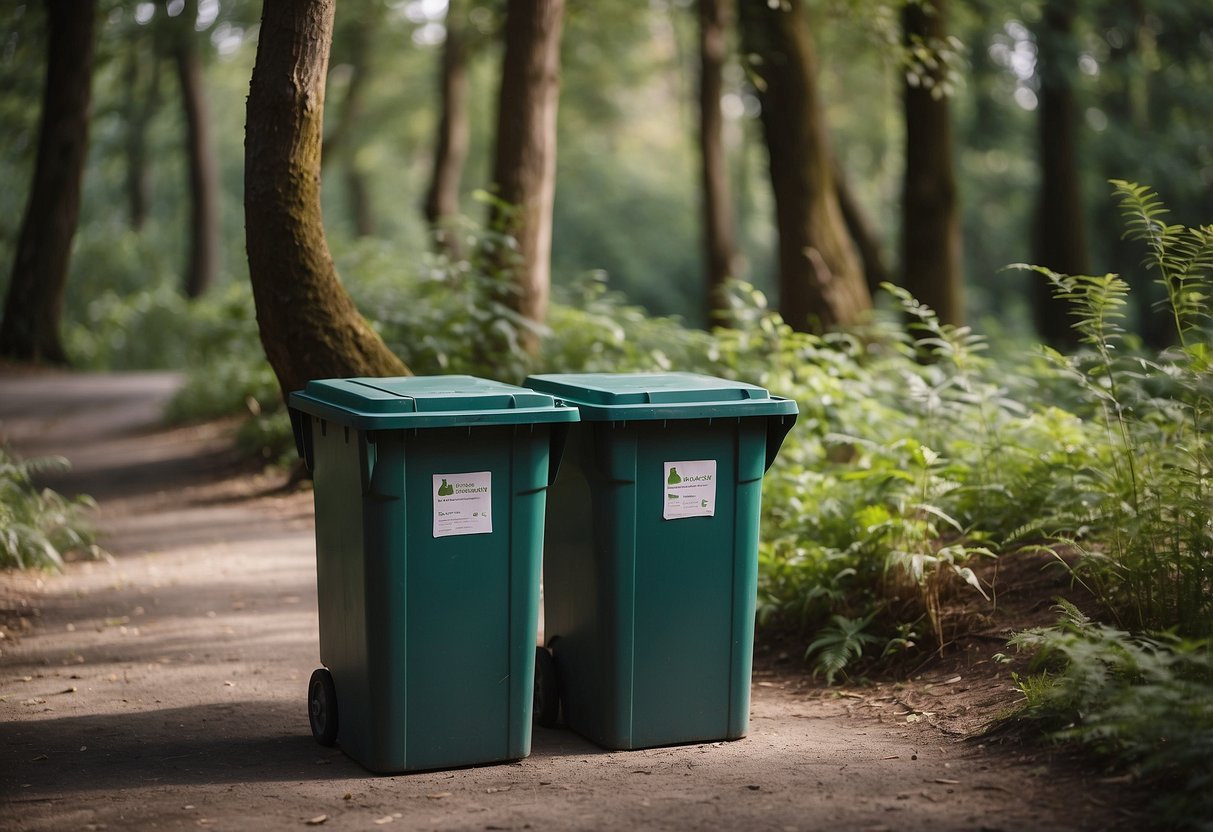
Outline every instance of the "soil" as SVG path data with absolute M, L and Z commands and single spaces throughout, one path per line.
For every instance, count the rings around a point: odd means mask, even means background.
M 77 375 L 0 374 L 0 436 L 25 457 L 60 453 L 73 461 L 73 471 L 46 480 L 64 493 L 90 493 L 99 503 L 96 520 L 109 559 L 72 563 L 62 575 L 0 573 L 0 825 L 9 830 L 114 829 L 375 829 L 745 829 L 978 830 L 1139 828 L 1138 795 L 1085 763 L 1031 743 L 992 739 L 981 732 L 1017 701 L 1008 667 L 993 660 L 1011 629 L 1051 620 L 1050 598 L 1065 589 L 1064 573 L 1026 555 L 997 565 L 997 604 L 974 609 L 970 636 L 907 671 L 906 678 L 827 688 L 805 672 L 797 643 L 761 636 L 757 646 L 750 733 L 740 741 L 608 753 L 567 731 L 535 728 L 531 757 L 515 763 L 395 776 L 373 776 L 337 750 L 317 745 L 310 735 L 304 702 L 306 683 L 318 659 L 312 497 L 276 471 L 251 471 L 230 449 L 230 423 L 164 428 L 159 413 L 181 380 L 173 374 Z

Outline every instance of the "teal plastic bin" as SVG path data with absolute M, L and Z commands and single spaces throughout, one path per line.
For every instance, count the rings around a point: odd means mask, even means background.
M 562 474 L 550 493 L 543 573 L 545 640 L 553 652 L 566 725 L 610 750 L 742 738 L 748 729 L 762 479 L 796 418 L 797 404 L 752 385 L 694 374 L 536 374 L 524 384 L 580 408 L 581 422 L 571 428 Z
M 385 773 L 461 766 L 518 759 L 529 755 L 545 497 L 556 472 L 568 426 L 578 413 L 543 393 L 466 376 L 321 380 L 290 396 L 289 405 L 298 449 L 314 479 L 321 670 L 314 672 L 308 691 L 309 715 L 317 741 L 334 744 L 371 771 Z

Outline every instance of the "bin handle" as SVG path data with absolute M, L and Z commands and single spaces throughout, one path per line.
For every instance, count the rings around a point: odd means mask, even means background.
M 764 472 L 770 468 L 777 456 L 784 440 L 791 429 L 797 421 L 798 415 L 794 413 L 789 415 L 780 415 L 768 417 L 768 424 L 766 440 L 766 452 Z
M 550 427 L 549 450 L 549 462 L 548 485 L 553 485 L 556 479 L 567 440 L 570 427 L 570 423 L 553 423 Z
M 303 461 L 306 469 L 309 473 L 313 473 L 314 461 L 314 449 L 312 431 L 312 421 L 310 416 L 294 408 L 288 408 L 297 453 Z

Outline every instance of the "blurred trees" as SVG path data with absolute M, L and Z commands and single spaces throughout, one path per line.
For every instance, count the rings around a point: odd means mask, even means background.
M 525 318 L 541 324 L 546 316 L 550 291 L 550 260 L 556 167 L 556 126 L 559 86 L 561 33 L 564 21 L 564 0 L 507 0 L 493 176 L 496 198 L 490 206 L 490 226 L 517 239 L 517 256 L 505 251 L 500 267 L 512 275 L 513 286 L 507 302 Z
M 46 71 L 33 181 L 24 215 L 0 325 L 0 356 L 24 361 L 65 363 L 67 359 L 61 343 L 59 328 L 63 310 L 69 260 L 80 207 L 80 194 L 89 134 L 89 117 L 96 16 L 96 0 L 46 0 Z
M 445 17 L 445 31 L 438 88 L 440 114 L 434 151 L 432 171 L 424 205 L 426 219 L 435 231 L 436 239 L 444 245 L 450 245 L 450 233 L 443 226 L 450 223 L 459 213 L 460 184 L 469 148 L 470 128 L 468 117 L 468 0 L 450 0 Z
M 859 256 L 848 233 L 835 190 L 829 135 L 818 88 L 816 52 L 800 0 L 789 0 L 785 3 L 741 3 L 739 11 L 744 49 L 761 63 L 754 68 L 767 147 L 779 240 L 779 308 L 786 321 L 796 329 L 827 329 L 859 323 L 872 306 Z
M 903 34 L 909 60 L 902 93 L 905 129 L 904 187 L 902 197 L 902 285 L 936 312 L 942 322 L 961 326 L 965 319 L 962 267 L 959 196 L 954 167 L 952 132 L 949 102 L 955 91 L 958 55 L 949 41 L 945 16 L 946 0 L 925 0 L 921 3 L 907 3 L 902 10 Z
M 700 66 L 698 83 L 700 172 L 703 206 L 702 219 L 707 281 L 706 302 L 709 323 L 720 318 L 728 310 L 727 280 L 741 276 L 739 254 L 736 245 L 721 101 L 724 91 L 724 72 L 728 57 L 729 35 L 734 13 L 734 0 L 698 0 Z
M 1046 0 L 1036 32 L 1038 89 L 1037 129 L 1040 179 L 1035 216 L 1032 262 L 1063 274 L 1082 275 L 1090 273 L 1079 158 L 1079 140 L 1080 118 L 1073 77 L 1077 72 L 1080 47 L 1075 37 L 1075 20 L 1078 10 L 1077 0 Z M 1033 309 L 1038 333 L 1050 344 L 1059 348 L 1072 347 L 1078 342 L 1065 305 L 1053 302 L 1051 288 L 1045 281 L 1037 281 L 1033 287 Z
M 167 26 L 169 47 L 176 70 L 183 110 L 190 214 L 189 233 L 189 252 L 185 268 L 184 291 L 187 297 L 197 298 L 215 281 L 219 254 L 218 192 L 219 188 L 218 171 L 211 131 L 211 119 L 198 36 L 195 30 L 199 12 L 199 0 L 185 0 L 180 9 L 172 5 L 172 0 L 162 0 L 168 20 Z
M 931 32 L 933 0 L 804 0 L 783 5 L 818 54 L 816 137 L 823 143 L 835 207 L 805 209 L 806 215 L 836 217 L 871 278 L 880 265 L 947 316 L 945 302 L 930 295 L 964 272 L 964 311 L 971 321 L 996 316 L 1011 334 L 1027 334 L 1034 315 L 1029 279 L 1000 270 L 1008 263 L 1035 259 L 1064 271 L 1080 269 L 1047 249 L 1086 248 L 1087 270 L 1139 274 L 1140 249 L 1121 238 L 1106 179 L 1146 181 L 1167 195 L 1176 222 L 1200 223 L 1213 203 L 1213 152 L 1206 114 L 1213 110 L 1213 6 L 1199 0 L 1155 4 L 1106 0 L 950 0 L 944 30 Z M 565 14 L 560 53 L 561 82 L 550 275 L 557 291 L 575 288 L 590 271 L 652 310 L 704 323 L 710 273 L 706 239 L 712 226 L 733 231 L 731 273 L 774 291 L 784 262 L 824 254 L 831 246 L 799 244 L 775 220 L 787 214 L 787 188 L 776 201 L 765 140 L 803 111 L 772 99 L 792 63 L 753 62 L 754 37 L 738 45 L 740 21 L 727 22 L 728 0 L 652 0 L 643 4 L 570 5 Z M 216 283 L 246 280 L 242 235 L 244 106 L 257 38 L 258 0 L 99 2 L 93 117 L 65 310 L 68 321 L 85 321 L 97 296 L 162 286 L 184 293 L 195 234 L 188 111 L 179 101 L 173 33 L 194 45 L 207 100 L 217 189 Z M 336 13 L 320 198 L 337 257 L 416 261 L 432 245 L 429 216 L 472 210 L 471 194 L 493 185 L 507 4 L 496 0 L 343 0 Z M 0 10 L 0 175 L 14 186 L 0 192 L 0 261 L 14 264 L 33 175 L 45 64 L 41 5 L 20 1 Z M 927 79 L 931 60 L 913 62 L 916 36 L 930 57 L 946 51 L 948 97 L 927 96 L 928 85 L 907 86 L 907 65 Z M 1169 338 L 1167 328 L 1154 325 L 1147 286 L 1133 287 L 1142 302 L 1128 323 L 1149 340 Z M 710 155 L 728 183 L 728 197 L 711 197 L 703 161 Z M 952 185 L 938 156 L 944 124 L 952 128 Z M 963 246 L 945 232 L 948 203 L 959 216 Z M 719 26 L 698 15 L 725 12 L 723 61 L 718 58 Z M 774 12 L 767 3 L 737 3 L 752 20 Z M 449 118 L 443 118 L 443 78 L 456 78 Z M 1059 83 L 1068 88 L 1068 117 L 1056 116 Z M 718 148 L 701 150 L 705 136 L 719 136 Z M 805 326 L 811 313 L 788 309 Z

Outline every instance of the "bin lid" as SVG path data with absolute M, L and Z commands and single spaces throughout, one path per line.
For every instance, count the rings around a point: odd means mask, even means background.
M 529 388 L 550 394 L 580 409 L 582 421 L 614 421 L 796 415 L 799 409 L 794 401 L 772 395 L 765 389 L 756 385 L 692 373 L 591 373 L 587 374 L 548 374 L 531 376 L 523 383 Z
M 556 401 L 553 396 L 516 386 L 466 375 L 418 377 L 326 379 L 309 381 L 304 390 L 291 393 L 288 404 L 291 408 L 354 428 L 367 430 L 429 428 L 462 426 L 568 422 L 579 420 L 577 410 Z

